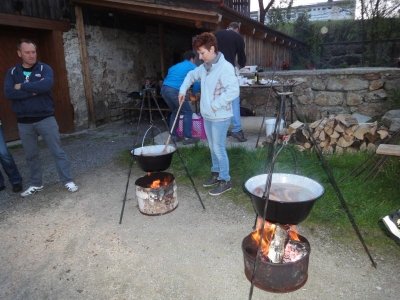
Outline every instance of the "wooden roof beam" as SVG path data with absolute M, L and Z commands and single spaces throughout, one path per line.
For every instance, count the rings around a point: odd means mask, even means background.
M 69 30 L 70 26 L 69 22 L 65 21 L 51 20 L 33 17 L 17 15 L 6 14 L 0 13 L 0 24 L 5 25 L 19 27 L 23 27 L 39 29 L 56 30 L 65 32 Z
M 206 22 L 217 24 L 221 21 L 221 15 L 215 12 L 203 10 L 181 8 L 145 2 L 137 2 L 125 0 L 71 0 L 75 4 L 86 6 L 84 5 L 95 7 L 121 10 L 128 13 L 134 13 L 142 15 L 149 15 L 173 18 L 187 20 Z

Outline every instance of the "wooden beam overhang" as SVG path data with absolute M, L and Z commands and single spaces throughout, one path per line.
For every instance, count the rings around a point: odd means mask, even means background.
M 179 8 L 179 7 L 156 4 L 145 2 L 122 0 L 72 0 L 72 3 L 78 5 L 112 9 L 139 15 L 152 16 L 156 16 L 164 18 L 181 20 L 185 21 L 189 21 L 193 23 L 199 22 L 217 24 L 221 21 L 221 15 L 213 11 L 195 9 Z
M 70 27 L 70 23 L 67 21 L 62 21 L 45 19 L 33 17 L 19 15 L 15 15 L 0 13 L 0 24 L 9 26 L 30 28 L 61 31 L 64 32 L 69 31 Z

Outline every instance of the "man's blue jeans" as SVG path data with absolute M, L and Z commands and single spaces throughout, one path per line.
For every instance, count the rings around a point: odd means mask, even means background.
M 2 129 L 0 124 L 0 161 L 5 173 L 6 173 L 8 177 L 11 184 L 13 185 L 22 183 L 22 179 L 14 160 L 10 152 L 9 151 L 5 142 Z M 4 184 L 4 178 L 1 172 L 0 173 L 0 187 L 5 185 Z
M 179 103 L 178 98 L 179 94 L 179 90 L 166 86 L 162 86 L 161 94 L 166 103 L 171 110 L 170 120 L 169 121 L 169 125 L 171 129 L 172 134 L 176 136 L 176 128 L 177 130 L 179 119 L 176 123 L 175 128 L 172 129 L 173 123 L 176 117 L 179 107 Z M 183 115 L 183 133 L 184 137 L 188 138 L 192 138 L 192 115 L 193 113 L 189 101 L 186 100 L 181 107 L 180 115 Z
M 241 125 L 240 105 L 240 97 L 238 97 L 234 99 L 232 103 L 233 116 L 231 119 L 232 128 L 231 131 L 235 133 L 236 133 L 242 130 Z
M 230 181 L 229 166 L 229 159 L 227 154 L 226 145 L 227 132 L 230 125 L 231 120 L 227 119 L 222 121 L 211 121 L 204 119 L 204 129 L 205 129 L 210 150 L 212 163 L 211 172 L 215 172 L 219 174 L 218 180 Z
M 24 150 L 27 163 L 30 170 L 30 185 L 37 186 L 42 186 L 42 168 L 39 155 L 38 136 L 41 136 L 49 149 L 55 161 L 57 171 L 61 182 L 65 184 L 72 181 L 72 177 L 70 171 L 70 163 L 65 152 L 61 147 L 59 128 L 55 118 L 53 117 L 48 117 L 38 122 L 30 124 L 18 123 L 18 127 L 19 133 Z

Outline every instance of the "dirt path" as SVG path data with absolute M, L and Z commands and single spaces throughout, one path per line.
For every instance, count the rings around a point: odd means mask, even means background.
M 13 198 L 8 208 L 0 214 L 0 299 L 247 299 L 250 285 L 244 275 L 241 241 L 251 231 L 254 215 L 224 199 L 210 197 L 205 194 L 206 190 L 199 188 L 206 206 L 204 212 L 191 187 L 178 185 L 179 207 L 174 211 L 164 216 L 150 217 L 139 213 L 134 195 L 134 178 L 142 173 L 134 169 L 122 225 L 118 224 L 127 175 L 126 169 L 110 163 L 79 176 L 77 180 L 82 188 L 78 193 L 70 194 L 55 185 L 29 199 Z M 303 288 L 289 294 L 274 294 L 255 289 L 253 299 L 396 299 L 400 290 L 400 282 L 397 275 L 400 266 L 399 251 L 384 257 L 377 257 L 378 269 L 374 269 L 355 238 L 355 245 L 336 245 L 322 233 L 300 228 L 310 242 L 312 250 L 310 260 L 308 281 Z
M 231 203 L 229 196 L 222 198 L 210 198 L 204 188 L 198 187 L 207 209 L 202 209 L 192 187 L 178 183 L 179 206 L 176 210 L 164 216 L 150 217 L 142 215 L 138 210 L 134 190 L 135 177 L 142 176 L 142 172 L 134 168 L 122 225 L 118 225 L 127 176 L 127 169 L 113 163 L 113 159 L 120 151 L 128 149 L 134 138 L 131 125 L 111 124 L 63 140 L 63 145 L 73 164 L 72 168 L 80 188 L 79 193 L 69 194 L 59 185 L 52 159 L 44 160 L 45 172 L 44 176 L 45 190 L 31 198 L 23 199 L 9 191 L 9 187 L 0 193 L 0 299 L 194 299 L 248 299 L 250 284 L 245 277 L 241 247 L 242 239 L 250 233 L 254 218 L 253 213 Z M 311 243 L 311 251 L 307 282 L 303 288 L 289 294 L 278 294 L 268 293 L 255 288 L 252 299 L 397 299 L 400 288 L 400 282 L 397 275 L 400 268 L 400 249 L 392 246 L 388 254 L 384 255 L 372 252 L 378 264 L 378 269 L 373 268 L 355 236 L 353 245 L 343 245 L 334 243 L 324 229 L 310 230 L 305 224 L 299 230 Z M 27 171 L 22 149 L 13 147 L 12 151 L 23 177 L 27 178 Z M 249 136 L 249 146 L 254 148 L 256 136 Z M 48 151 L 42 148 L 41 157 L 49 157 Z

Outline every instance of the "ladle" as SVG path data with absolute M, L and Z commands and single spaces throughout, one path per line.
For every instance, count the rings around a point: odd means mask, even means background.
M 179 106 L 177 113 L 172 126 L 169 131 L 169 134 L 163 150 L 163 152 L 167 152 L 167 148 L 169 144 L 172 134 L 173 131 L 175 127 L 177 120 L 178 119 L 180 115 L 180 111 L 184 102 L 185 101 L 182 101 Z

